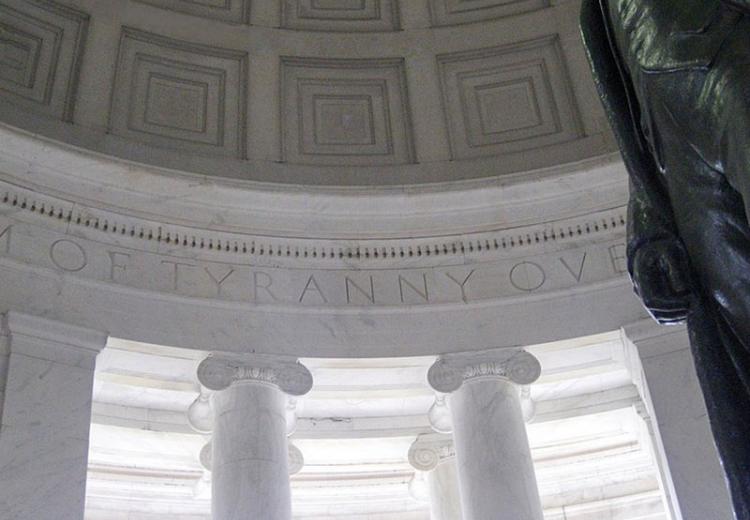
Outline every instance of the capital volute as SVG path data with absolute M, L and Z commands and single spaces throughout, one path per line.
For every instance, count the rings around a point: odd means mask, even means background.
M 299 472 L 303 469 L 305 463 L 303 454 L 301 450 L 289 441 L 288 446 L 288 454 L 287 458 L 289 475 L 293 475 Z M 199 460 L 205 471 L 210 472 L 212 471 L 213 460 L 213 452 L 212 441 L 210 441 L 204 445 L 199 454 Z
M 290 476 L 299 473 L 304 467 L 305 463 L 304 456 L 301 450 L 296 446 L 290 442 L 288 444 L 288 472 Z
M 238 356 L 223 354 L 212 354 L 201 362 L 197 371 L 198 378 L 202 385 L 211 390 L 218 391 L 225 390 L 233 384 L 240 382 L 256 382 L 262 384 L 274 385 L 288 395 L 299 396 L 306 394 L 312 388 L 313 380 L 312 375 L 306 367 L 294 359 L 261 355 Z
M 418 436 L 414 443 L 411 446 L 408 453 L 408 459 L 412 467 L 420 471 L 430 471 L 436 468 L 440 464 L 455 457 L 455 451 L 452 436 L 443 434 L 431 433 Z
M 538 360 L 534 356 L 522 349 L 500 349 L 472 353 L 450 354 L 441 356 L 431 367 L 428 372 L 428 382 L 434 390 L 444 393 L 450 393 L 456 391 L 467 381 L 481 379 L 504 379 L 519 385 L 528 385 L 537 380 L 541 373 L 541 366 Z
M 204 445 L 200 451 L 199 456 L 199 460 L 202 466 L 205 470 L 210 472 L 212 469 L 212 442 L 210 441 Z
M 446 395 L 442 394 L 436 394 L 434 403 L 430 408 L 428 412 L 428 420 L 434 432 L 444 434 L 452 433 L 453 429 L 451 414 L 447 404 Z

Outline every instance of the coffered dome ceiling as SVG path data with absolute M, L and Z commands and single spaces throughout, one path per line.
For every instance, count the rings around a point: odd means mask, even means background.
M 403 185 L 505 176 L 597 156 L 614 150 L 592 87 L 577 32 L 577 1 L 519 0 L 124 0 L 113 3 L 90 0 L 0 0 L 0 120 L 37 134 L 116 157 L 185 172 L 245 180 L 304 185 Z

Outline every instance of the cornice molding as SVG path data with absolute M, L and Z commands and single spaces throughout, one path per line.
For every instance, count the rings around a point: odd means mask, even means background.
M 232 250 L 236 241 L 238 250 L 274 257 L 290 248 L 290 255 L 314 254 L 346 258 L 366 257 L 368 250 L 374 259 L 376 249 L 386 247 L 387 255 L 402 253 L 443 255 L 464 250 L 509 250 L 537 243 L 559 242 L 577 236 L 599 235 L 624 224 L 628 182 L 620 159 L 612 156 L 563 165 L 541 172 L 528 172 L 524 182 L 511 182 L 506 179 L 451 183 L 431 186 L 347 188 L 323 190 L 306 187 L 285 188 L 249 182 L 235 184 L 121 161 L 78 150 L 0 125 L 0 139 L 6 146 L 0 153 L 0 201 L 8 208 L 34 211 L 69 225 L 147 240 L 172 247 L 218 251 Z
M 620 206 L 595 213 L 548 223 L 455 236 L 374 240 L 342 240 L 275 237 L 222 232 L 199 228 L 166 224 L 90 207 L 16 186 L 0 181 L 0 207 L 24 216 L 39 219 L 51 226 L 63 226 L 67 229 L 97 234 L 99 238 L 130 239 L 147 250 L 158 244 L 185 251 L 204 251 L 208 253 L 226 253 L 251 257 L 262 257 L 331 263 L 344 261 L 349 266 L 356 262 L 379 263 L 403 259 L 410 260 L 475 255 L 485 257 L 507 254 L 520 249 L 526 252 L 535 248 L 546 251 L 554 244 L 564 244 L 585 238 L 606 240 L 625 233 L 627 206 Z
M 87 354 L 94 358 L 105 348 L 108 337 L 107 333 L 24 313 L 10 311 L 0 315 L 0 331 L 2 335 L 10 338 L 10 350 L 21 352 L 26 351 L 33 352 L 36 357 L 54 360 L 59 357 L 64 358 L 63 354 L 55 351 L 69 350 Z

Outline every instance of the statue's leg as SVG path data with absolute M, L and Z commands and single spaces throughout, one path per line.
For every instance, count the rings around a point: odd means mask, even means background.
M 747 222 L 743 200 L 739 193 L 730 186 L 723 174 L 710 167 L 683 143 L 676 144 L 674 137 L 665 142 L 664 154 L 668 177 L 668 189 L 680 235 L 688 251 L 691 263 L 708 298 L 713 301 L 719 313 L 737 337 L 739 343 L 750 359 L 750 228 Z M 750 361 L 746 372 L 742 374 L 746 389 L 750 394 Z
M 727 350 L 735 350 L 744 348 L 736 344 L 736 337 L 725 329 L 726 326 L 713 310 L 710 301 L 704 300 L 692 310 L 688 317 L 688 325 L 691 347 L 698 377 L 700 381 L 715 441 L 722 463 L 732 498 L 736 520 L 750 520 L 750 444 L 748 440 L 748 423 L 750 423 L 750 402 L 743 393 L 736 390 L 743 387 L 731 356 L 727 356 Z
M 688 251 L 693 269 L 699 274 L 702 302 L 689 317 L 691 340 L 697 370 L 702 386 L 714 435 L 730 486 L 738 520 L 750 520 L 750 350 L 747 345 L 750 340 L 750 232 L 741 195 L 729 183 L 724 174 L 712 168 L 699 156 L 679 130 L 663 125 L 663 148 L 668 188 L 680 234 Z

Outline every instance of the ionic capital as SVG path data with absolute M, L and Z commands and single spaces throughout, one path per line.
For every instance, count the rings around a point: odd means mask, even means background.
M 256 382 L 262 384 L 274 385 L 288 395 L 299 396 L 306 394 L 312 388 L 313 380 L 312 375 L 306 367 L 294 359 L 260 355 L 237 356 L 220 353 L 211 355 L 200 363 L 197 371 L 199 380 L 203 386 L 211 390 L 218 391 L 225 390 L 235 383 L 242 382 Z
M 439 464 L 455 457 L 455 451 L 452 436 L 448 435 L 432 433 L 420 435 L 411 446 L 408 453 L 408 458 L 410 463 L 416 470 L 423 471 L 430 471 L 436 468 Z
M 500 349 L 480 352 L 443 355 L 432 365 L 428 372 L 428 381 L 431 387 L 438 392 L 447 393 L 453 392 L 460 388 L 464 382 L 479 379 L 504 379 L 520 385 L 528 385 L 537 380 L 541 373 L 541 366 L 536 357 L 521 349 Z

